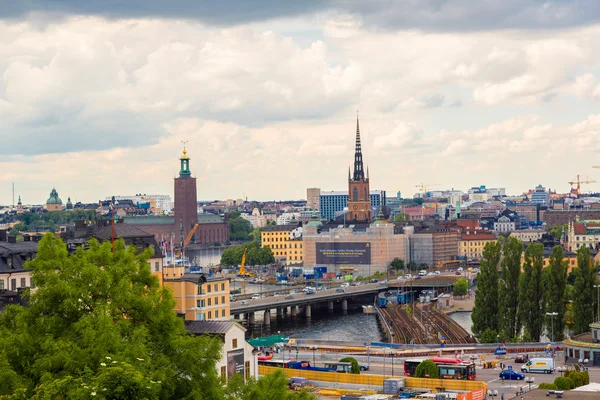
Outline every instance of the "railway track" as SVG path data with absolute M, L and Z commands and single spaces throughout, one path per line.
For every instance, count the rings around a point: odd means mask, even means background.
M 446 343 L 451 344 L 466 344 L 475 342 L 459 324 L 452 320 L 444 314 L 437 312 L 430 303 L 424 304 L 414 303 L 414 314 L 411 318 L 403 306 L 396 304 L 389 304 L 387 308 L 381 308 L 384 316 L 393 329 L 397 343 L 410 343 L 412 339 L 414 344 L 434 344 L 439 343 L 438 333 L 446 337 Z

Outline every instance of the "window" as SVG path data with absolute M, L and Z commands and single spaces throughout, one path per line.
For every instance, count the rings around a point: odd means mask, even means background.
M 197 313 L 196 316 L 196 320 L 200 320 L 201 321 L 205 320 L 205 313 Z
M 219 303 L 219 298 L 217 297 L 215 297 L 215 305 L 218 305 Z
M 26 283 L 26 278 L 21 278 L 21 286 L 22 288 L 27 286 Z
M 4 280 L 2 279 L 0 279 L 0 290 L 4 290 Z
M 353 190 L 353 199 L 354 201 L 358 201 L 358 190 L 355 186 Z
M 223 282 L 221 285 L 221 291 L 225 291 L 225 285 Z
M 221 296 L 221 304 L 225 304 L 225 296 Z
M 249 361 L 245 361 L 244 365 L 244 369 L 245 375 L 244 373 L 245 380 L 248 380 L 250 377 L 250 363 Z
M 222 366 L 221 369 L 221 378 L 224 382 L 225 381 L 227 380 L 226 371 L 227 373 L 226 369 L 226 366 Z
M 233 338 L 235 339 L 232 339 L 232 348 L 235 349 L 238 347 L 238 343 L 237 338 Z
M 211 286 L 209 283 L 207 286 L 207 293 L 211 293 Z
M 156 261 L 155 264 L 155 272 L 159 272 L 160 270 L 160 265 L 158 261 Z
M 225 311 L 223 308 L 222 313 L 222 315 L 220 316 L 225 317 Z
M 212 313 L 210 310 L 208 313 L 208 318 L 209 320 L 212 319 Z
M 15 291 L 16 289 L 16 279 L 11 279 L 11 290 Z
M 196 302 L 196 306 L 197 308 L 201 308 L 202 306 L 202 300 L 197 300 Z
M 211 298 L 208 298 L 208 306 L 209 306 L 213 305 L 211 303 Z
M 218 284 L 214 284 L 214 290 L 215 292 L 218 291 Z

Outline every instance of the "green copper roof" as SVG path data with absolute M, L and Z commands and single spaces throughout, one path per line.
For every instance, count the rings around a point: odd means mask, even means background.
M 50 194 L 50 196 L 46 202 L 46 204 L 62 204 L 62 200 L 58 197 L 58 194 L 54 187 Z

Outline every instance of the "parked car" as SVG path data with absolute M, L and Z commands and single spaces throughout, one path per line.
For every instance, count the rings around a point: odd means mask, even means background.
M 500 372 L 499 376 L 501 379 L 510 380 L 523 380 L 525 377 L 525 375 L 516 371 L 512 369 L 508 369 Z
M 525 363 L 529 360 L 529 356 L 526 354 L 519 354 L 514 358 L 515 363 Z

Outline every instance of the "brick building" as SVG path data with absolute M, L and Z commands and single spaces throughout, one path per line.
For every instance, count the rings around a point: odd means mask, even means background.
M 410 237 L 410 260 L 418 264 L 425 264 L 430 268 L 438 268 L 442 266 L 445 261 L 449 261 L 456 260 L 458 255 L 459 234 L 456 230 L 441 226 L 432 226 L 417 231 Z
M 582 220 L 600 220 L 600 209 L 584 210 L 580 209 L 576 210 L 546 210 L 543 216 L 543 220 L 545 223 L 548 229 L 557 226 L 567 224 L 580 218 Z

